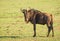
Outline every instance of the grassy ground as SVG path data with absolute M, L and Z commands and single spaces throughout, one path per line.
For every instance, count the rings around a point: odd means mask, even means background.
M 60 41 L 60 0 L 0 0 L 0 41 Z M 37 37 L 33 38 L 32 35 L 33 37 L 33 25 L 31 23 L 27 24 L 25 23 L 23 14 L 22 13 L 20 10 L 20 8 L 28 8 L 29 7 L 34 8 L 39 10 L 43 12 L 47 12 L 53 14 L 54 16 L 54 25 L 55 37 L 52 37 L 51 34 L 52 34 L 51 32 L 49 37 L 46 37 L 47 33 L 47 29 L 46 25 L 42 26 L 44 25 L 38 25 L 37 23 L 37 30 L 36 28 L 37 33 Z

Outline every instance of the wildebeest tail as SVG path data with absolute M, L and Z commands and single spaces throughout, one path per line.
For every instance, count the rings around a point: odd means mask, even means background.
M 53 27 L 53 15 L 51 13 L 50 17 L 51 15 L 51 24 Z

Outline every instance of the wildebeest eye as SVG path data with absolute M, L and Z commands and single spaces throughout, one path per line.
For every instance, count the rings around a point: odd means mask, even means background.
M 23 13 L 25 13 L 24 11 Z
M 24 13 L 25 13 L 28 11 L 26 10 L 21 11 Z
M 25 9 L 19 9 L 23 12 L 21 13 L 26 13 L 24 12 L 28 10 Z

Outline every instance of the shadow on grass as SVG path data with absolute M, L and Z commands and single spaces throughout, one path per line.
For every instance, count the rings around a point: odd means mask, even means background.
M 46 36 L 37 36 L 40 37 L 48 37 Z
M 22 36 L 24 37 L 16 36 L 0 36 L 0 38 L 26 38 L 30 37 L 31 38 L 35 38 L 32 36 Z M 45 36 L 35 36 L 38 37 L 47 37 Z
M 20 38 L 20 36 L 0 36 L 0 38 Z
M 40 37 L 45 38 L 47 36 L 34 36 L 36 37 Z M 33 36 L 24 36 L 25 38 L 29 37 L 34 38 Z

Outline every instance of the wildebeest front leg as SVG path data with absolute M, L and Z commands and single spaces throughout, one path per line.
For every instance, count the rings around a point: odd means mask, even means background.
M 34 28 L 34 33 L 33 37 L 37 36 L 36 35 L 36 24 L 32 24 L 34 25 L 33 30 Z
M 36 23 L 34 18 L 33 20 L 33 27 L 34 33 L 33 37 L 37 36 L 36 35 Z

